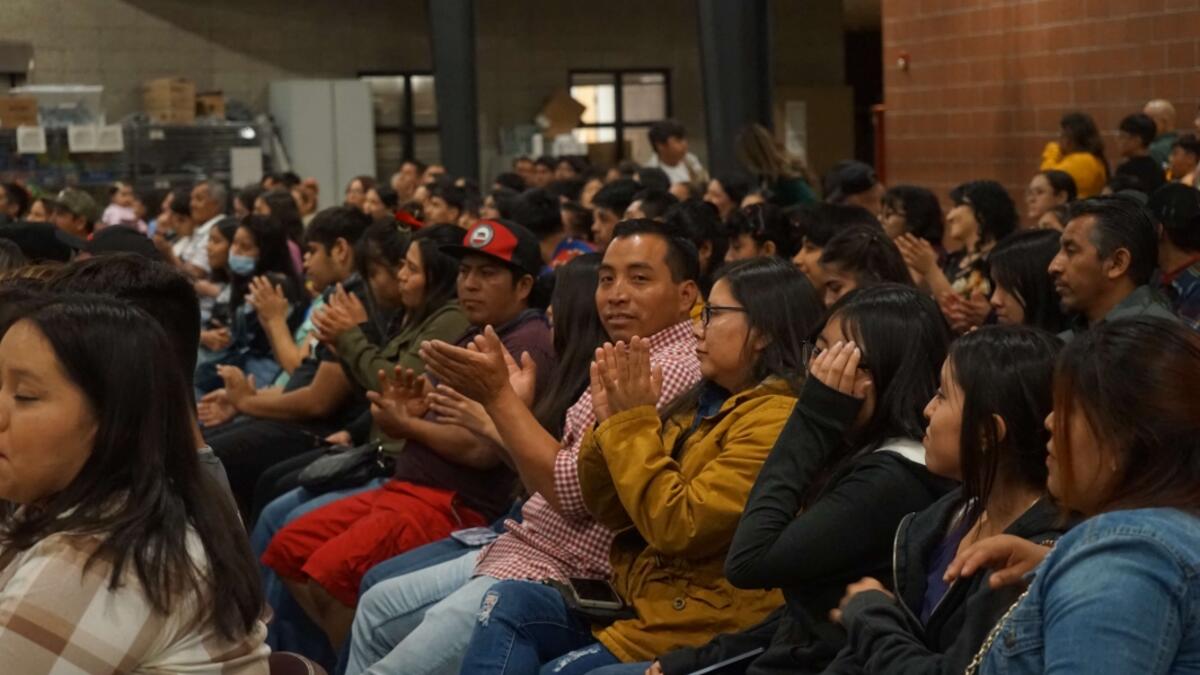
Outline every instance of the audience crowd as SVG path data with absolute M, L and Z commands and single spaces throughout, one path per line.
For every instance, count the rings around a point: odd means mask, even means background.
M 868 164 L 843 160 L 818 179 L 759 125 L 742 130 L 734 148 L 741 172 L 709 176 L 677 121 L 650 127 L 651 162 L 599 168 L 578 157 L 519 158 L 489 186 L 410 159 L 386 180 L 355 176 L 338 205 L 317 210 L 321 186 L 288 172 L 236 187 L 211 178 L 152 197 L 116 182 L 104 207 L 77 187 L 42 196 L 17 183 L 0 188 L 0 648 L 12 673 L 105 672 L 270 673 L 272 653 L 293 653 L 332 673 L 643 675 L 810 673 L 1190 673 L 1200 664 L 1200 368 L 1200 140 L 1175 130 L 1174 108 L 1158 99 L 1119 122 L 1115 168 L 1091 116 L 1071 111 L 1031 172 L 1023 207 L 988 176 L 969 176 L 946 195 L 915 185 L 885 185 Z

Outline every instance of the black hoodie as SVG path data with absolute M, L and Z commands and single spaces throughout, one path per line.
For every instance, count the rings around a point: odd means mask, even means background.
M 830 674 L 925 674 L 962 673 L 999 619 L 1017 599 L 1021 589 L 1009 587 L 993 591 L 987 583 L 990 572 L 983 569 L 971 577 L 954 581 L 923 626 L 917 617 L 926 592 L 928 568 L 927 562 L 965 506 L 959 489 L 927 509 L 904 519 L 896 533 L 893 584 L 896 596 L 894 601 L 879 592 L 860 593 L 849 602 L 843 612 L 843 622 L 848 632 L 848 644 L 826 672 Z M 1048 498 L 1043 497 L 1006 528 L 1005 533 L 1042 544 L 1055 542 L 1066 530 L 1059 512 Z
M 720 636 L 706 646 L 673 651 L 660 659 L 666 675 L 686 674 L 761 646 L 768 650 L 751 663 L 725 669 L 720 674 L 821 672 L 844 644 L 845 632 L 826 618 L 830 609 L 836 607 L 847 585 L 865 576 L 890 578 L 892 542 L 896 527 L 904 515 L 927 508 L 953 487 L 951 482 L 933 475 L 905 451 L 885 449 L 858 455 L 835 470 L 817 499 L 805 507 L 802 495 L 843 447 L 862 403 L 809 378 L 790 418 L 759 475 L 734 538 L 726 566 L 727 577 L 734 585 L 745 588 L 783 588 L 787 609 L 776 612 L 763 623 L 740 634 Z M 914 441 L 905 445 L 924 456 Z

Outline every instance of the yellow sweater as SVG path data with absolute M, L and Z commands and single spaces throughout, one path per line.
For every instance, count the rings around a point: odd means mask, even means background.
M 1063 171 L 1071 175 L 1075 182 L 1077 191 L 1077 198 L 1081 199 L 1099 195 L 1107 183 L 1107 171 L 1103 162 L 1088 152 L 1073 152 L 1064 156 L 1058 142 L 1049 142 L 1044 150 L 1042 156 L 1041 170 L 1056 170 Z

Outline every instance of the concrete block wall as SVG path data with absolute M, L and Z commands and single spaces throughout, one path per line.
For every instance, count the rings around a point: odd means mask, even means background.
M 1140 111 L 1149 98 L 1171 99 L 1178 112 L 1178 127 L 1190 129 L 1200 98 L 1200 5 L 1194 0 L 888 0 L 882 3 L 888 183 L 910 182 L 934 188 L 942 198 L 951 187 L 968 179 L 991 178 L 1003 182 L 1018 199 L 1032 174 L 1038 170 L 1043 145 L 1058 136 L 1058 122 L 1063 113 L 1079 109 L 1093 115 L 1105 137 L 1110 163 L 1117 161 L 1114 144 L 1116 126 L 1123 115 Z M 896 59 L 905 51 L 912 58 L 907 73 L 897 68 Z

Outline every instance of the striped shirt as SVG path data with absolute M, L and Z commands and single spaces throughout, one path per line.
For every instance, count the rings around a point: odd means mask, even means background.
M 26 551 L 0 553 L 0 672 L 22 675 L 140 673 L 186 673 L 190 675 L 267 675 L 269 648 L 265 645 L 266 627 L 260 620 L 250 634 L 233 643 L 220 637 L 212 626 L 195 623 L 196 601 L 180 602 L 169 617 L 153 609 L 129 563 L 118 587 L 110 590 L 112 564 L 102 557 L 84 566 L 101 541 L 100 536 L 52 534 Z M 194 560 L 202 569 L 206 566 L 204 550 L 194 532 L 187 541 Z
M 610 552 L 615 534 L 592 519 L 585 506 L 576 465 L 580 446 L 585 434 L 596 422 L 589 389 L 566 413 L 562 445 L 555 462 L 555 486 L 562 511 L 556 511 L 540 493 L 532 496 L 522 508 L 523 522 L 507 521 L 505 533 L 480 555 L 474 573 L 478 576 L 489 576 L 501 579 L 554 579 L 565 581 L 568 577 L 607 578 L 611 575 Z M 658 406 L 660 410 L 672 400 L 692 388 L 701 378 L 691 320 L 686 320 L 656 334 L 649 339 L 651 364 L 663 368 L 663 384 Z

